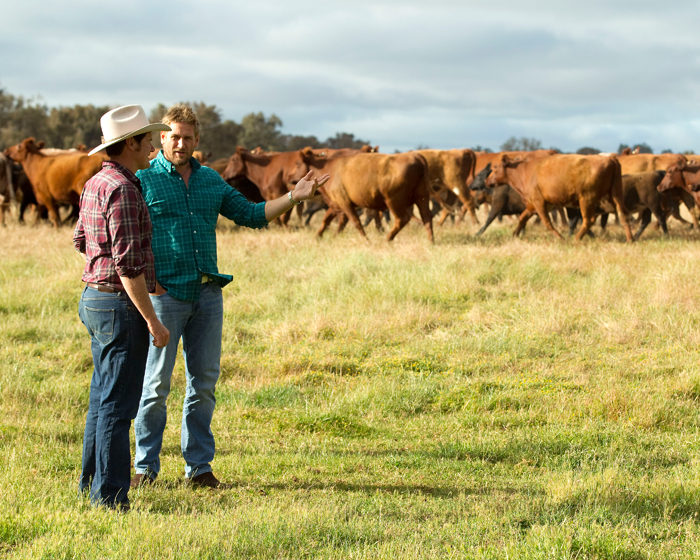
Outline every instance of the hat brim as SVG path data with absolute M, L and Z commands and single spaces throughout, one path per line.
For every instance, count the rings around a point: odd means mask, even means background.
M 171 131 L 172 129 L 168 125 L 161 123 L 153 123 L 122 136 L 105 142 L 97 147 L 90 151 L 88 155 L 93 155 L 109 146 L 131 137 L 149 132 L 158 131 Z

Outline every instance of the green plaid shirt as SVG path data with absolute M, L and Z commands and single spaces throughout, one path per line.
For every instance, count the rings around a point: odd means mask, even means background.
M 219 214 L 233 220 L 236 224 L 253 228 L 263 228 L 268 222 L 265 217 L 265 203 L 254 204 L 225 182 L 217 172 L 191 158 L 192 172 L 187 187 L 173 164 L 166 160 L 162 151 L 151 162 L 150 169 L 137 171 L 141 183 L 153 226 L 152 248 L 154 256 L 157 281 L 176 299 L 187 301 L 198 301 L 201 282 L 204 274 L 223 287 L 233 279 L 231 275 L 219 274 L 217 263 L 216 226 Z

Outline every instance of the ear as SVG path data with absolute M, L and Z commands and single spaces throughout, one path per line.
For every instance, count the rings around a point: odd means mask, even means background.
M 164 144 L 167 136 L 167 131 L 161 131 L 160 134 L 161 144 Z

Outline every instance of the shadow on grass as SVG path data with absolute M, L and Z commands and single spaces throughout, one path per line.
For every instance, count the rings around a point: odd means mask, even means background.
M 171 514 L 176 513 L 201 513 L 207 508 L 202 499 L 210 503 L 215 503 L 215 507 L 234 507 L 241 502 L 241 490 L 274 500 L 282 493 L 313 492 L 330 492 L 373 495 L 379 494 L 410 497 L 417 496 L 443 500 L 450 500 L 462 496 L 489 496 L 498 499 L 498 497 L 520 495 L 530 497 L 542 496 L 545 491 L 507 486 L 456 487 L 423 485 L 371 484 L 359 484 L 340 481 L 330 482 L 284 482 L 264 484 L 251 484 L 241 481 L 230 483 L 223 481 L 226 487 L 221 489 L 199 488 L 191 488 L 183 477 L 176 480 L 158 480 L 151 486 L 138 490 L 138 495 L 130 494 L 133 504 L 135 498 L 139 509 L 145 509 L 153 513 Z M 188 498 L 183 496 L 183 492 L 192 491 Z

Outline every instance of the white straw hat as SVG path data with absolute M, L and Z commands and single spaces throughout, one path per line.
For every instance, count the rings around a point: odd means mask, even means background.
M 141 134 L 154 131 L 170 131 L 171 129 L 168 125 L 161 123 L 156 123 L 150 124 L 143 108 L 139 105 L 128 105 L 113 109 L 102 116 L 100 122 L 103 135 L 102 138 L 102 144 L 90 151 L 88 155 L 92 155 L 115 143 L 130 137 Z

